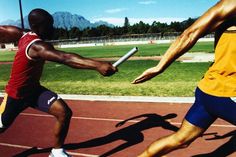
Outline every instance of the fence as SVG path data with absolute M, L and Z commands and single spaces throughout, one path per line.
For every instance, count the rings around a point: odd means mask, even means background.
M 132 34 L 117 36 L 109 36 L 91 37 L 84 37 L 72 39 L 68 39 L 56 40 L 51 41 L 51 42 L 56 44 L 59 43 L 67 44 L 80 43 L 101 43 L 108 42 L 127 41 L 136 41 L 155 40 L 173 40 L 182 33 L 178 32 L 167 32 L 165 33 L 159 33 L 141 34 Z M 214 34 L 209 34 L 204 37 L 205 38 L 213 38 L 214 36 Z
M 139 44 L 164 43 L 168 43 L 174 40 L 178 36 L 182 33 L 178 32 L 167 32 L 166 33 L 162 33 L 142 34 L 132 34 L 117 36 L 111 36 L 91 37 L 84 37 L 72 39 L 57 40 L 51 41 L 55 46 L 66 48 L 64 47 L 72 47 L 91 46 L 95 46 L 114 45 L 135 44 Z M 209 34 L 204 37 L 206 39 L 208 39 L 203 41 L 208 41 L 209 38 L 211 42 L 212 41 L 214 37 L 214 34 Z
M 51 42 L 54 46 L 61 47 L 74 47 L 91 46 L 95 46 L 112 45 L 116 45 L 135 44 L 141 44 L 164 43 L 168 43 L 174 40 L 178 36 L 182 33 L 178 32 L 166 32 L 164 33 L 158 33 L 138 34 L 130 34 L 118 36 L 110 36 L 90 37 L 84 37 L 72 39 L 52 40 L 48 42 Z M 214 38 L 214 34 L 209 34 L 204 37 L 206 39 L 212 39 Z M 9 45 L 10 44 L 3 45 L 5 44 L 1 44 L 0 50 L 8 47 Z M 12 43 L 10 46 L 11 46 L 12 49 Z

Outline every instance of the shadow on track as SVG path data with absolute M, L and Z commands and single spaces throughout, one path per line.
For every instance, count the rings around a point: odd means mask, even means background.
M 170 114 L 163 116 L 162 116 L 155 114 L 144 114 L 142 115 L 136 116 L 123 121 L 117 124 L 116 123 L 116 127 L 119 127 L 123 125 L 127 122 L 138 118 L 144 118 L 144 119 L 134 124 L 111 133 L 105 136 L 100 137 L 83 142 L 79 143 L 73 143 L 64 145 L 66 149 L 73 149 L 86 148 L 98 146 L 103 145 L 114 142 L 118 140 L 122 140 L 125 142 L 124 143 L 109 151 L 99 156 L 101 157 L 105 157 L 125 149 L 129 147 L 137 144 L 143 141 L 144 140 L 144 136 L 142 132 L 142 131 L 155 127 L 161 127 L 168 130 L 177 131 L 178 127 L 175 126 L 166 121 L 168 119 L 174 118 L 178 115 L 176 114 Z
M 232 131 L 224 135 L 219 135 L 215 134 L 213 138 L 209 138 L 205 140 L 214 140 L 223 139 L 229 137 L 231 137 L 228 142 L 225 143 L 212 152 L 204 154 L 200 154 L 192 156 L 193 157 L 215 157 L 217 156 L 222 157 L 226 157 L 235 152 L 236 150 L 236 130 Z
M 167 120 L 170 119 L 177 117 L 177 116 L 178 115 L 173 113 L 162 116 L 161 116 L 154 113 L 150 114 L 144 114 L 133 117 L 123 121 L 116 124 L 116 127 L 119 127 L 123 125 L 127 122 L 136 119 L 141 118 L 145 118 L 133 124 L 104 136 L 78 143 L 72 143 L 63 145 L 65 149 L 70 150 L 74 150 L 82 148 L 87 148 L 99 146 L 114 142 L 118 140 L 122 140 L 125 142 L 124 143 L 101 155 L 99 156 L 101 157 L 105 157 L 113 154 L 132 146 L 142 142 L 144 140 L 144 136 L 142 132 L 143 131 L 152 128 L 157 127 L 161 127 L 165 129 L 173 131 L 177 131 L 179 128 L 169 123 Z M 51 148 L 39 149 L 38 150 L 36 146 L 32 148 L 27 150 L 21 153 L 14 156 L 15 157 L 26 157 L 33 154 L 37 154 L 49 152 L 51 151 Z

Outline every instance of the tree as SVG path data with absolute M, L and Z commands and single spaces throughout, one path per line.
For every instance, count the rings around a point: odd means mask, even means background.
M 171 22 L 170 27 L 172 29 L 176 32 L 183 32 L 184 31 L 183 26 L 184 25 L 179 22 Z
M 109 36 L 113 35 L 113 33 L 112 28 L 109 27 L 105 25 L 101 25 L 97 27 L 97 29 L 100 33 L 101 36 Z
M 68 39 L 69 37 L 69 35 L 67 34 L 69 34 L 67 29 L 60 28 L 56 28 L 54 31 L 53 39 L 55 40 L 62 39 Z
M 154 21 L 148 30 L 148 33 L 159 33 L 160 31 L 158 27 L 157 28 L 157 23 L 158 22 Z
M 78 27 L 74 27 L 70 29 L 69 32 L 69 38 L 73 39 L 74 38 L 79 38 L 82 34 L 82 33 Z
M 129 20 L 126 16 L 125 18 L 124 22 L 124 26 L 118 27 L 120 26 L 111 27 L 104 25 L 97 26 L 96 28 L 92 28 L 88 27 L 82 30 L 76 27 L 74 27 L 69 30 L 61 28 L 57 28 L 55 29 L 55 33 L 53 37 L 54 40 L 62 39 L 75 38 L 87 37 L 112 36 L 119 36 L 129 34 L 135 34 L 156 33 L 167 34 L 170 32 L 182 32 L 188 27 L 193 24 L 196 20 L 191 18 L 181 22 L 172 22 L 169 24 L 155 21 L 150 25 L 141 21 L 132 25 L 130 25 Z
M 124 30 L 123 33 L 126 34 L 128 33 L 130 25 L 129 20 L 126 16 L 125 18 L 124 27 L 123 26 Z

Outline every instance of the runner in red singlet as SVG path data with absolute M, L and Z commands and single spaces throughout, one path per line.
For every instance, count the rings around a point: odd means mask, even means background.
M 115 73 L 117 69 L 113 67 L 111 63 L 99 61 L 83 57 L 73 53 L 65 53 L 62 51 L 57 50 L 50 44 L 43 40 L 51 38 L 53 31 L 53 18 L 49 13 L 42 9 L 33 9 L 28 16 L 31 29 L 31 32 L 25 33 L 20 28 L 12 26 L 0 26 L 0 42 L 18 42 L 18 50 L 15 57 L 10 78 L 6 87 L 6 93 L 3 101 L 0 107 L 0 131 L 3 132 L 10 126 L 20 112 L 21 112 L 28 107 L 32 107 L 39 110 L 46 112 L 56 117 L 57 121 L 54 128 L 54 135 L 55 139 L 54 146 L 49 156 L 52 157 L 68 157 L 68 155 L 63 148 L 64 141 L 66 137 L 68 130 L 72 113 L 71 109 L 68 106 L 57 94 L 40 85 L 40 79 L 45 61 L 51 61 L 67 65 L 73 68 L 84 69 L 89 69 L 98 71 L 102 76 L 109 76 Z

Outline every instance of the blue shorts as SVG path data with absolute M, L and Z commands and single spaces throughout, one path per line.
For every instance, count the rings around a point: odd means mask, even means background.
M 7 95 L 5 95 L 4 99 L 0 106 L 0 128 L 8 128 L 19 114 L 20 113 L 25 109 L 28 107 L 31 107 L 44 112 L 48 112 L 51 106 L 55 101 L 59 99 L 58 95 L 55 93 L 41 86 L 37 89 L 33 89 L 33 90 L 29 97 L 28 97 L 21 99 L 15 99 Z
M 203 92 L 198 88 L 197 88 L 195 92 L 195 101 L 193 105 L 188 112 L 185 117 L 186 120 L 192 124 L 201 128 L 206 129 L 218 118 L 219 118 L 223 119 L 232 124 L 236 125 L 236 102 L 232 99 L 234 98 L 226 97 L 218 97 L 210 95 L 207 94 Z

